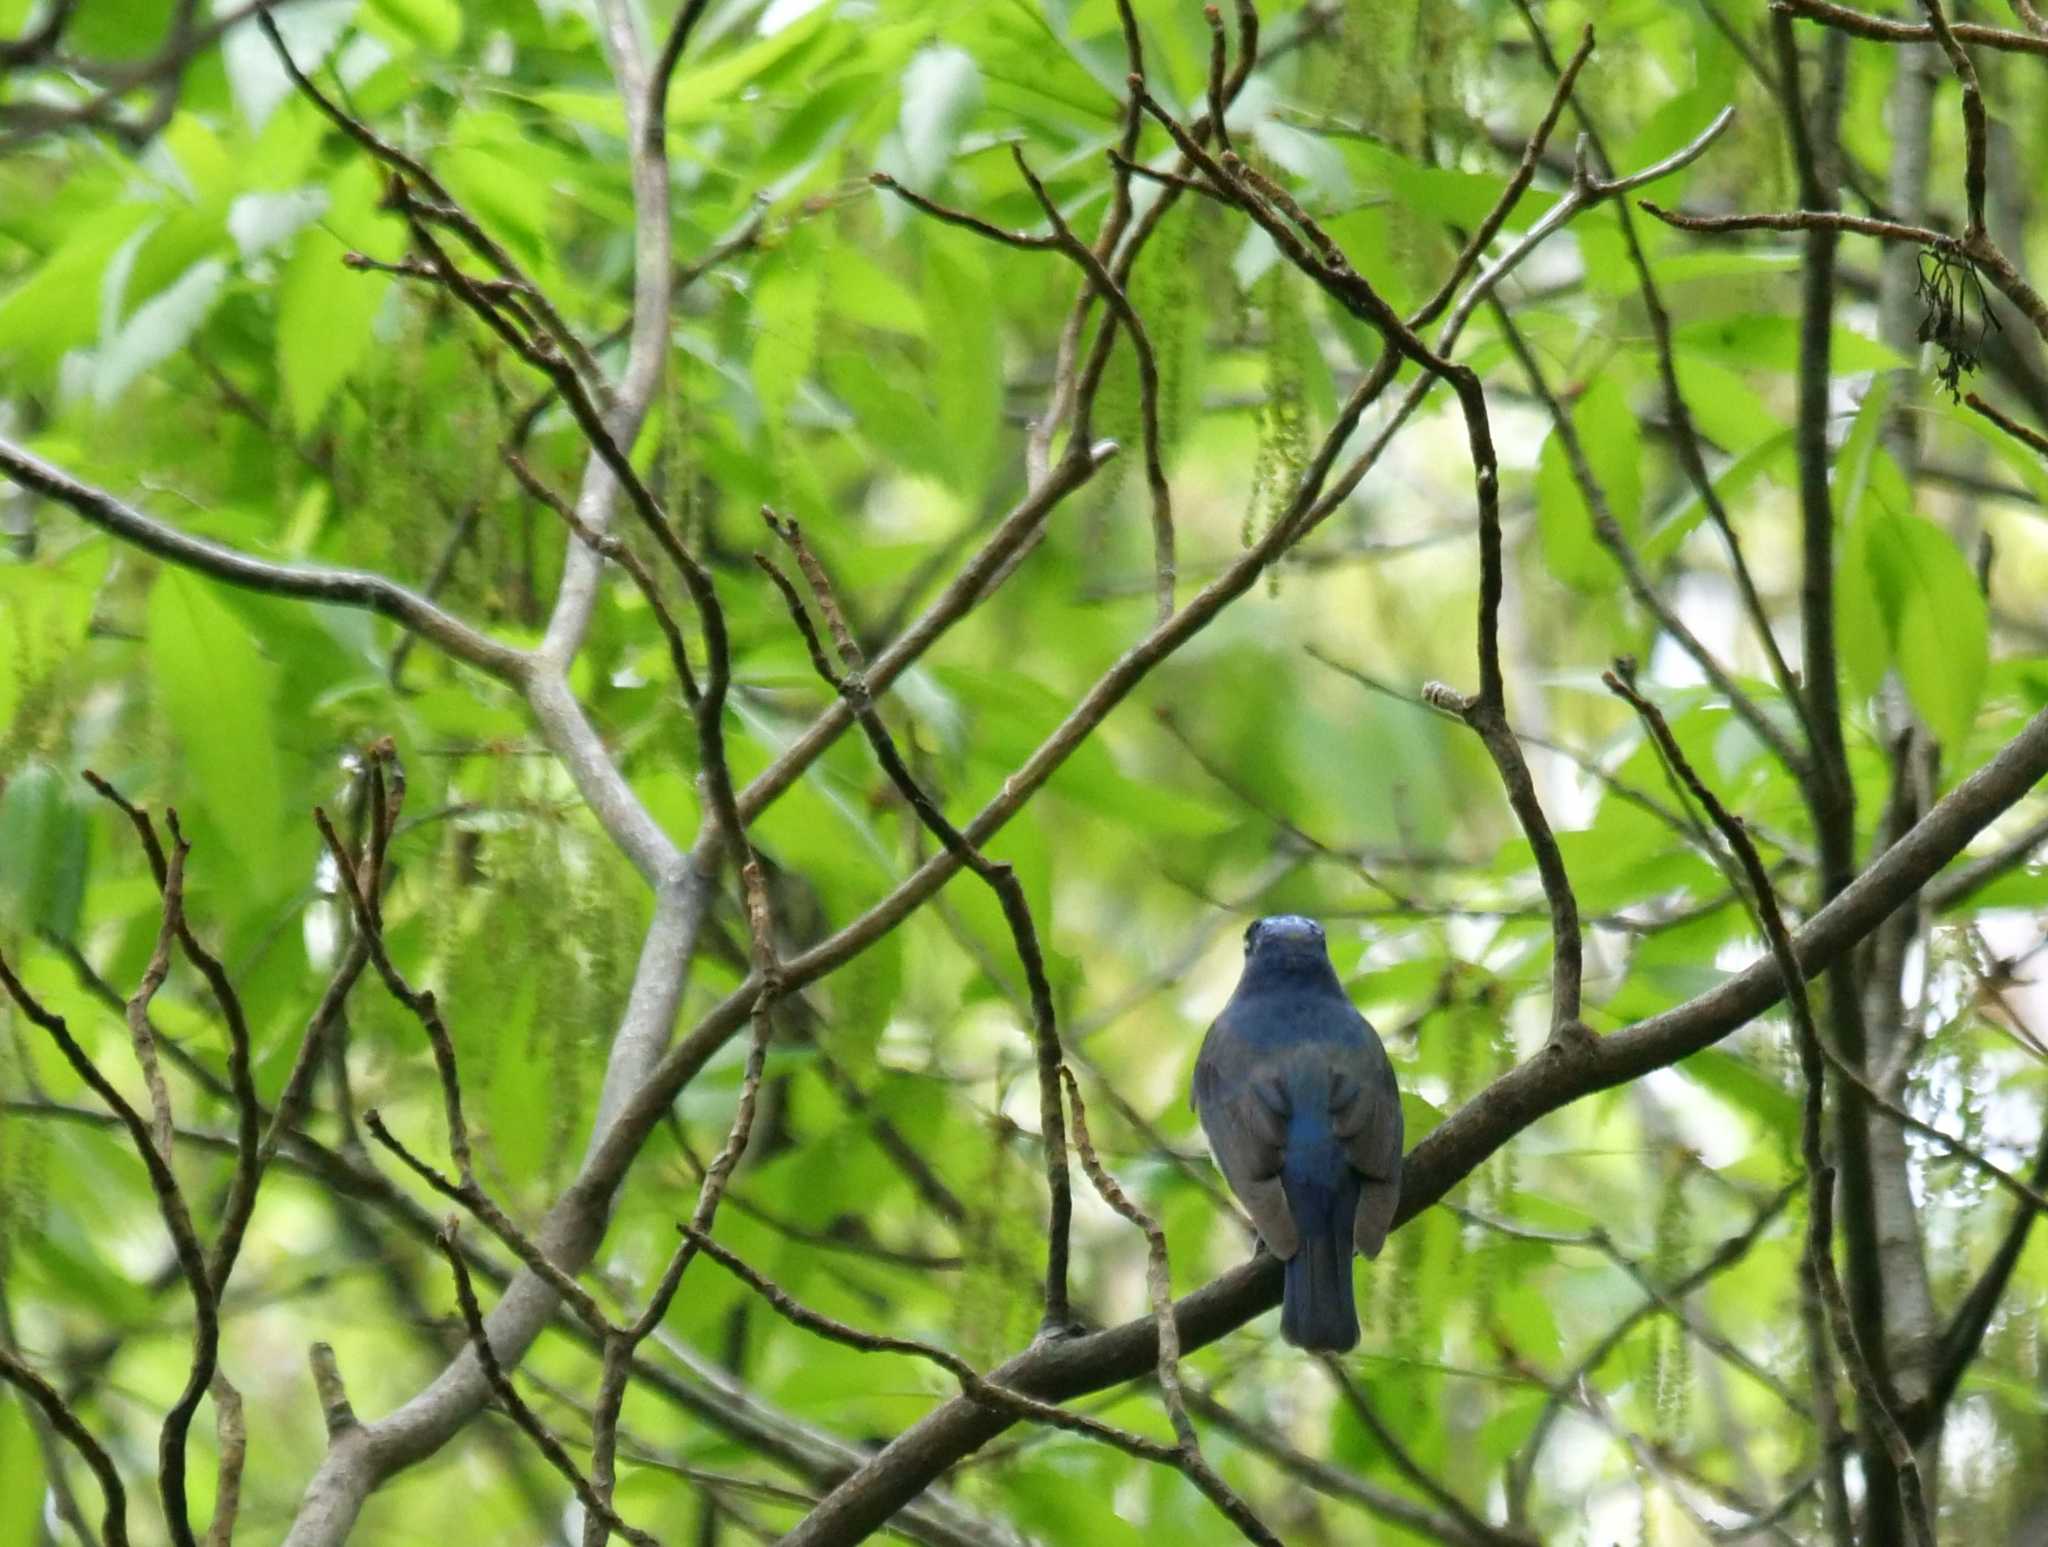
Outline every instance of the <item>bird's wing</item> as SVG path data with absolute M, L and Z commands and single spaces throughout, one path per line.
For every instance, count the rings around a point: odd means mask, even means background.
M 1404 1119 L 1392 1066 L 1369 1023 L 1357 1017 L 1363 1036 L 1338 1053 L 1330 1087 L 1332 1124 L 1352 1165 L 1362 1174 L 1363 1182 L 1354 1222 L 1354 1242 L 1369 1259 L 1380 1251 L 1398 1206 L 1404 1138 Z
M 1206 1037 L 1196 1064 L 1191 1097 L 1213 1154 L 1231 1188 L 1245 1206 L 1269 1251 L 1285 1261 L 1299 1249 L 1299 1235 L 1279 1177 L 1286 1134 L 1287 1108 L 1284 1089 L 1270 1069 L 1261 1067 L 1254 1050 L 1219 1018 Z

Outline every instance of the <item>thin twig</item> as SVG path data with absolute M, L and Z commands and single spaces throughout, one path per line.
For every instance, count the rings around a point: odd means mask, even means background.
M 1104 1202 L 1143 1233 L 1147 1242 L 1147 1290 L 1158 1333 L 1157 1374 L 1163 1402 L 1176 1438 L 1183 1470 L 1249 1541 L 1279 1545 L 1278 1539 L 1242 1498 L 1215 1471 L 1201 1451 L 1199 1439 L 1188 1414 L 1179 1372 L 1179 1339 L 1173 1311 L 1169 1255 L 1164 1232 L 1155 1219 L 1132 1200 L 1097 1158 L 1087 1126 L 1085 1106 L 1073 1073 L 1062 1066 L 1061 1075 L 1070 1108 L 1074 1145 L 1083 1170 Z
M 1827 0 L 1772 0 L 1772 9 L 1824 24 L 1859 37 L 1891 43 L 1909 43 L 1939 41 L 1935 27 L 1871 15 Z M 1955 40 L 2007 51 L 2048 55 L 2048 34 L 2038 29 L 2030 34 L 1974 23 L 1952 23 L 1949 30 Z M 2019 8 L 2027 2 L 2022 0 L 2015 8 L 2025 21 L 2028 15 Z
M 669 608 L 651 572 L 629 545 L 608 533 L 597 532 L 581 519 L 572 503 L 538 476 L 524 458 L 509 444 L 501 449 L 501 458 L 527 492 L 557 515 L 581 542 L 625 570 L 646 601 L 667 646 L 671 664 L 686 702 L 694 707 L 703 697 L 689 660 L 687 647 L 679 622 Z
M 164 1078 L 149 1017 L 149 1005 L 168 976 L 171 948 L 183 921 L 183 874 L 189 846 L 180 840 L 172 847 L 162 891 L 161 922 L 153 950 L 134 994 L 126 1001 L 125 1018 L 152 1107 L 154 1143 L 167 1166 L 172 1160 L 172 1138 L 174 1119 L 168 1087 Z
M 1985 230 L 1986 164 L 1988 156 L 1988 127 L 1986 113 L 1975 67 L 1953 33 L 1940 0 L 1920 0 L 1932 30 L 1961 86 L 1964 125 L 1966 220 L 1964 239 L 1966 246 L 1983 237 Z
M 22 1362 L 8 1349 L 0 1346 L 0 1378 L 15 1387 L 39 1409 L 49 1424 L 71 1444 L 95 1475 L 104 1498 L 101 1531 L 105 1547 L 128 1547 L 125 1489 L 111 1458 L 54 1387 Z
M 1059 237 L 1038 235 L 997 226 L 968 212 L 941 203 L 904 185 L 888 173 L 877 171 L 869 173 L 869 181 L 874 186 L 892 193 L 930 217 L 966 230 L 1000 244 L 1027 250 L 1054 250 L 1060 245 Z
M 1019 146 L 1012 144 L 1014 162 L 1053 228 L 1058 245 L 1079 265 L 1109 306 L 1131 341 L 1138 371 L 1141 430 L 1154 536 L 1157 608 L 1161 622 L 1172 616 L 1176 578 L 1175 533 L 1170 491 L 1163 466 L 1159 404 L 1161 386 L 1156 357 L 1148 335 L 1132 303 L 1097 254 L 1072 232 L 1046 188 L 1030 167 Z
M 456 232 L 468 247 L 493 268 L 512 288 L 495 292 L 504 298 L 516 294 L 523 315 L 529 308 L 539 322 L 537 332 L 565 354 L 573 370 L 610 408 L 613 402 L 612 389 L 591 352 L 512 255 L 469 214 L 424 163 L 378 135 L 366 123 L 344 110 L 300 69 L 267 9 L 257 13 L 257 20 L 291 82 L 333 125 L 395 174 L 392 192 L 398 193 L 405 178 L 426 192 L 428 201 L 406 199 L 406 208 Z M 454 283 L 452 265 L 436 265 L 444 282 Z M 475 290 L 476 283 L 463 276 L 459 285 Z
M 583 1508 L 600 1519 L 612 1530 L 639 1547 L 661 1547 L 656 1537 L 627 1523 L 603 1501 L 559 1441 L 520 1396 L 499 1361 L 486 1328 L 465 1261 L 456 1246 L 457 1223 L 452 1215 L 437 1241 L 454 1275 L 457 1296 L 471 1347 L 490 1387 L 515 1424 L 529 1437 L 548 1462 L 569 1482 Z
M 1435 292 L 1409 319 L 1411 326 L 1422 328 L 1435 320 L 1455 296 L 1459 287 L 1493 241 L 1536 174 L 1545 148 L 1565 106 L 1570 100 L 1578 76 L 1595 48 L 1595 30 L 1590 23 L 1583 30 L 1579 46 L 1558 76 L 1549 105 L 1525 143 L 1523 154 L 1501 194 L 1464 243 L 1451 268 Z
M 1915 1453 L 1882 1393 L 1865 1351 L 1859 1344 L 1832 1254 L 1834 1169 L 1823 1152 L 1822 1117 L 1826 1061 L 1806 986 L 1806 976 L 1780 911 L 1770 877 L 1743 823 L 1725 808 L 1688 761 L 1659 710 L 1620 675 L 1609 670 L 1602 681 L 1637 711 L 1669 766 L 1734 851 L 1752 890 L 1751 900 L 1786 988 L 1786 998 L 1797 1032 L 1806 1089 L 1800 1142 L 1810 1182 L 1807 1252 L 1838 1349 L 1869 1421 L 1878 1429 L 1897 1477 L 1901 1503 L 1919 1547 L 1933 1547 L 1934 1536 Z
M 2043 457 L 2048 459 L 2048 436 L 2016 420 L 1985 401 L 1977 394 L 1973 392 L 1964 396 L 1963 400 L 1966 405 L 2000 429 Z
M 974 842 L 951 823 L 910 772 L 874 705 L 865 681 L 865 661 L 840 610 L 823 569 L 797 524 L 764 509 L 764 519 L 797 559 L 838 649 L 840 668 L 834 669 L 793 585 L 763 553 L 755 560 L 777 585 L 821 676 L 850 706 L 884 770 L 921 821 L 959 863 L 972 871 L 994 892 L 1009 928 L 1030 991 L 1050 1210 L 1044 1329 L 1055 1334 L 1068 1331 L 1072 1322 L 1067 1285 L 1072 1203 L 1060 1085 L 1061 1054 L 1056 1012 L 1035 925 L 1022 887 L 1009 864 L 988 859 Z
M 205 1547 L 231 1547 L 240 1505 L 240 1491 L 247 1450 L 247 1434 L 241 1395 L 223 1373 L 216 1369 L 210 1390 L 214 1405 L 219 1456 L 214 1511 Z
M 185 1445 L 192 1419 L 213 1375 L 219 1348 L 218 1306 L 208 1275 L 205 1256 L 177 1179 L 155 1145 L 149 1125 L 96 1066 L 72 1034 L 65 1019 L 44 1007 L 24 986 L 4 958 L 0 956 L 0 984 L 26 1017 L 49 1035 L 74 1071 L 120 1120 L 145 1167 L 194 1307 L 193 1353 L 185 1388 L 167 1413 L 158 1440 L 159 1491 L 173 1547 L 196 1547 L 185 1491 L 186 1465 Z

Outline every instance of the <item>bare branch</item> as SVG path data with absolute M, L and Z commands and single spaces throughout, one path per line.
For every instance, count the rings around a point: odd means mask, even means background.
M 966 230 L 996 243 L 1026 250 L 1055 250 L 1061 245 L 1059 236 L 1041 236 L 997 226 L 966 211 L 945 205 L 905 186 L 888 173 L 876 171 L 869 174 L 869 181 L 874 186 L 892 193 L 930 217 Z
M 1061 1054 L 1056 1013 L 1034 922 L 1022 888 L 1009 865 L 986 858 L 973 838 L 954 827 L 913 777 L 875 709 L 866 684 L 864 660 L 841 613 L 824 572 L 796 524 L 763 509 L 768 525 L 796 556 L 839 649 L 841 672 L 834 672 L 793 587 L 763 554 L 756 560 L 777 584 L 823 678 L 850 704 L 881 765 L 920 820 L 957 864 L 973 871 L 997 896 L 1030 990 L 1050 1212 L 1044 1327 L 1051 1334 L 1072 1330 L 1067 1281 L 1071 1211 L 1071 1192 L 1060 1084 Z
M 316 1341 L 309 1350 L 309 1360 L 317 1393 L 321 1402 L 324 1423 L 330 1441 L 359 1426 L 351 1404 L 331 1345 Z
M 158 1445 L 159 1490 L 173 1547 L 196 1547 L 185 1492 L 185 1443 L 194 1414 L 211 1381 L 219 1350 L 218 1310 L 203 1251 L 178 1182 L 156 1146 L 148 1124 L 95 1065 L 71 1033 L 64 1018 L 48 1010 L 30 994 L 5 960 L 0 956 L 0 984 L 25 1016 L 48 1034 L 76 1073 L 120 1120 L 145 1167 L 194 1308 L 193 1354 L 185 1388 L 164 1418 Z
M 63 505 L 93 525 L 155 556 L 244 589 L 374 611 L 421 635 L 453 657 L 516 686 L 527 673 L 528 656 L 485 635 L 387 577 L 363 571 L 274 563 L 181 531 L 146 516 L 106 492 L 78 480 L 5 437 L 0 437 L 0 471 L 20 485 Z
M 2006 433 L 2043 457 L 2048 459 L 2048 436 L 2021 423 L 1985 401 L 1975 393 L 1965 394 L 1963 401 L 1966 405 Z
M 1985 238 L 1986 165 L 1988 154 L 1988 126 L 1986 112 L 1975 68 L 1952 30 L 1940 0 L 1921 0 L 1930 27 L 1961 87 L 1964 125 L 1966 222 L 1963 239 L 1967 247 Z
M 247 1450 L 247 1434 L 242 1400 L 239 1393 L 222 1372 L 216 1369 L 210 1390 L 216 1413 L 217 1444 L 219 1453 L 214 1512 L 206 1540 L 206 1547 L 231 1547 L 240 1505 L 240 1491 Z
M 466 1264 L 455 1244 L 458 1223 L 451 1216 L 439 1243 L 454 1276 L 457 1295 L 472 1350 L 494 1395 L 518 1427 L 528 1436 L 552 1466 L 569 1482 L 583 1508 L 637 1547 L 661 1547 L 656 1538 L 622 1520 L 597 1493 L 559 1441 L 524 1401 L 502 1367 L 485 1326 Z
M 1278 1545 L 1278 1539 L 1237 1493 L 1218 1475 L 1201 1452 L 1198 1436 L 1189 1417 L 1180 1379 L 1178 1334 L 1173 1311 L 1169 1257 L 1165 1234 L 1155 1219 L 1134 1202 L 1098 1160 L 1087 1128 L 1085 1107 L 1074 1075 L 1062 1066 L 1061 1075 L 1071 1110 L 1075 1148 L 1085 1173 L 1106 1203 L 1145 1235 L 1148 1253 L 1147 1287 L 1157 1333 L 1158 1351 L 1157 1373 L 1163 1401 L 1176 1437 L 1182 1469 L 1249 1541 Z
M 1095 252 L 1072 232 L 1046 188 L 1030 167 L 1019 146 L 1012 144 L 1014 162 L 1053 228 L 1057 245 L 1079 265 L 1114 313 L 1132 343 L 1138 371 L 1142 441 L 1154 530 L 1157 614 L 1162 621 L 1172 616 L 1176 578 L 1175 535 L 1170 491 L 1163 467 L 1159 413 L 1160 379 L 1156 358 L 1145 328 L 1125 292 Z
M 1807 1259 L 1841 1355 L 1867 1417 L 1878 1429 L 1897 1475 L 1901 1502 L 1919 1547 L 1933 1547 L 1934 1536 L 1916 1457 L 1885 1397 L 1857 1335 L 1832 1254 L 1834 1169 L 1825 1156 L 1822 1137 L 1825 1070 L 1822 1039 L 1812 1012 L 1799 953 L 1781 915 L 1769 876 L 1743 824 L 1720 803 L 1686 758 L 1658 708 L 1612 670 L 1602 680 L 1639 713 L 1665 760 L 1736 854 L 1751 888 L 1751 899 L 1770 946 L 1797 1032 L 1806 1086 L 1801 1138 L 1809 1185 Z
M 77 1451 L 93 1472 L 102 1491 L 103 1509 L 101 1532 L 106 1547 L 128 1547 L 125 1489 L 109 1455 L 79 1419 L 55 1388 L 15 1357 L 11 1350 L 0 1346 L 0 1379 L 14 1386 L 28 1401 L 33 1402 L 48 1422 Z
M 1828 231 L 1869 236 L 1882 240 L 1909 242 L 1968 260 L 2020 310 L 2043 336 L 2048 339 L 2048 304 L 1984 232 L 1966 240 L 1925 228 L 1830 210 L 1807 209 L 1785 212 L 1708 216 L 1681 214 L 1639 200 L 1644 209 L 1666 223 L 1681 229 L 1718 234 L 1751 230 Z
M 162 892 L 161 923 L 153 950 L 134 995 L 126 1002 L 125 1017 L 152 1106 L 154 1143 L 167 1167 L 172 1161 L 173 1115 L 168 1087 L 163 1075 L 149 1018 L 149 1006 L 168 975 L 171 947 L 183 921 L 183 873 L 189 846 L 179 839 L 171 851 Z
M 1940 41 L 1936 28 L 1929 24 L 1916 24 L 1868 14 L 1825 0 L 1772 0 L 1772 9 L 1817 22 L 1863 38 L 1893 43 L 1906 43 Z M 1954 40 L 2008 51 L 2048 55 L 2048 37 L 2038 29 L 2031 34 L 1962 21 L 1948 28 Z
M 1732 976 L 1704 994 L 1620 1032 L 1585 1041 L 1553 1042 L 1455 1111 L 1405 1157 L 1399 1224 L 1415 1217 L 1523 1127 L 1588 1093 L 1628 1082 L 1715 1042 L 1775 1004 L 1786 991 L 1777 963 L 1766 960 Z M 2048 773 L 2048 712 L 2041 713 L 1987 764 L 1965 779 L 1791 937 L 1804 972 L 1819 971 L 1846 951 Z M 873 1460 L 840 1485 L 788 1536 L 785 1547 L 820 1547 L 860 1539 L 939 1473 L 1004 1430 L 1008 1420 L 965 1399 L 945 1405 L 896 1438 Z M 1156 1328 L 1149 1315 L 1104 1332 L 1038 1343 L 991 1374 L 992 1379 L 1047 1399 L 1062 1400 L 1142 1376 L 1157 1364 Z M 1176 1317 L 1185 1351 L 1213 1341 L 1278 1304 L 1281 1274 L 1278 1263 L 1258 1257 L 1176 1302 Z

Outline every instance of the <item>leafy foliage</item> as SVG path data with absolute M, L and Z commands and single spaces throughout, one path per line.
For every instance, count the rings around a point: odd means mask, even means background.
M 653 903 L 572 771 L 498 681 L 366 612 L 228 587 L 121 541 L 25 490 L 0 493 L 0 953 L 138 1103 L 145 1100 L 120 1005 L 142 978 L 159 896 L 126 822 L 78 776 L 93 768 L 193 839 L 186 910 L 242 994 L 259 1090 L 273 1104 L 350 933 L 337 872 L 307 813 L 366 826 L 364 749 L 388 736 L 409 785 L 384 910 L 391 956 L 447 1015 L 481 1180 L 526 1229 L 573 1176 L 594 1123 Z M 748 782 L 831 704 L 786 610 L 753 563 L 763 503 L 797 515 L 871 657 L 925 610 L 1029 483 L 1081 270 L 917 213 L 871 173 L 1010 231 L 1049 229 L 1005 146 L 1015 143 L 1085 241 L 1104 217 L 1129 63 L 1111 0 L 733 0 L 708 7 L 667 98 L 677 262 L 661 393 L 626 453 L 713 577 L 733 647 L 728 756 Z M 1163 1225 L 1184 1294 L 1241 1261 L 1185 1099 L 1198 1035 L 1235 973 L 1238 924 L 1271 911 L 1322 918 L 1403 1079 L 1412 1143 L 1543 1049 L 1551 915 L 1529 844 L 1478 741 L 1419 695 L 1471 680 L 1477 602 L 1466 431 L 1439 391 L 1316 532 L 1161 666 L 986 844 L 1015 868 L 1106 1164 Z M 37 134 L 40 112 L 96 100 L 93 79 L 33 58 L 0 75 L 0 433 L 180 530 L 282 563 L 393 576 L 517 648 L 539 647 L 575 546 L 499 450 L 573 498 L 591 449 L 548 385 L 441 285 L 401 271 L 419 251 L 387 173 L 295 89 L 251 24 L 196 51 L 152 132 L 147 85 Z M 1803 1489 L 1815 1462 L 1798 1311 L 1800 1084 L 1779 1018 L 1537 1122 L 1359 1266 L 1365 1344 L 1349 1369 L 1385 1430 L 1272 1336 L 1268 1320 L 1188 1357 L 1204 1451 L 1225 1479 L 1294 1543 L 1357 1541 L 1362 1497 L 1447 1513 L 1428 1486 L 1547 1541 L 1692 1541 Z M 971 875 L 780 1007 L 752 1140 L 716 1234 L 806 1306 L 990 1366 L 1028 1345 L 1045 1272 L 1029 990 L 999 906 Z M 1500 640 L 1517 721 L 1589 930 L 1585 1021 L 1605 1034 L 1728 980 L 1761 953 L 1726 858 L 1598 671 L 1632 656 L 1719 795 L 1754 831 L 1790 912 L 1822 905 L 1814 814 L 1794 773 L 1634 596 L 1499 318 L 1476 312 L 1456 350 L 1494 407 L 1512 600 Z M 1831 616 L 1859 861 L 2048 706 L 2048 471 L 1941 400 L 1909 320 L 1898 338 L 1865 299 L 1881 246 L 1852 238 L 1832 323 Z M 1585 448 L 1592 484 L 1660 594 L 1771 724 L 1802 734 L 1685 471 L 1641 276 L 1672 320 L 1670 364 L 1787 651 L 1802 626 L 1797 237 L 1711 246 L 1616 202 L 1588 211 L 1499 293 Z M 461 1342 L 432 1227 L 444 1206 L 362 1137 L 363 1112 L 444 1166 L 443 1092 L 418 1024 L 371 979 L 287 1144 L 227 1300 L 224 1367 L 249 1405 L 245 1540 L 281 1536 L 327 1444 L 300 1351 L 331 1342 L 365 1418 L 429 1383 Z M 627 360 L 636 228 L 626 122 L 596 10 L 475 0 L 295 0 L 275 20 L 299 67 L 427 166 L 618 378 Z M 1506 187 L 1552 88 L 1516 6 L 1262 6 L 1266 55 L 1229 122 L 1242 155 L 1281 182 L 1397 310 L 1412 310 Z M 1183 604 L 1272 529 L 1381 342 L 1232 211 L 1190 195 L 1163 222 L 1129 288 L 1159 364 Z M 61 1375 L 69 1399 L 134 1479 L 190 1350 L 180 1290 L 142 1167 L 56 1049 L 12 1007 L 0 1010 L 0 1346 Z M 666 1389 L 636 1385 L 624 1409 L 618 1506 L 673 1541 L 711 1520 L 720 1542 L 804 1515 L 845 1464 L 955 1392 L 927 1363 L 816 1340 L 700 1259 L 647 1348 Z M 961 823 L 998 795 L 1153 622 L 1138 373 L 1120 341 L 1091 430 L 1120 444 L 981 601 L 891 685 L 881 710 L 922 785 Z M 2043 1121 L 2041 1010 L 2030 970 L 2048 881 L 2023 851 L 1983 891 L 1921 893 L 1909 945 L 1859 957 L 1908 1107 L 2014 1170 L 2031 1164 Z M 1646 190 L 1664 207 L 1776 207 L 1793 188 L 1755 6 L 1536 8 L 1559 44 L 1596 23 L 1600 51 L 1577 89 L 1625 173 L 1692 142 L 1728 100 L 1736 128 L 1714 153 Z M 935 850 L 857 733 L 841 736 L 749 826 L 790 956 L 862 916 Z M 1057 1429 L 1019 1427 L 945 1481 L 959 1509 L 1037 1541 L 1224 1540 L 1221 1518 L 1186 1477 Z M 685 850 L 708 820 L 696 734 L 653 605 L 616 570 L 600 590 L 567 682 L 653 826 Z M 1945 1537 L 1984 1541 L 2027 1507 L 2043 1455 L 2040 1334 L 2048 1256 L 2026 1244 L 1933 1456 Z M 565 1540 L 561 1479 L 489 1419 L 375 1492 L 360 1540 Z M 677 1094 L 612 1207 L 591 1284 L 639 1305 L 723 1140 L 743 1081 L 743 1037 Z M 177 1173 L 205 1220 L 226 1188 L 228 1034 L 203 981 L 181 964 L 153 1007 L 178 1098 Z M 1939 1325 L 1992 1263 L 2014 1205 L 1945 1148 L 1900 1140 Z M 1146 1314 L 1144 1239 L 1077 1186 L 1076 1306 L 1097 1325 Z M 1182 0 L 1135 0 L 1150 90 L 1186 120 L 1202 111 L 1211 35 Z M 0 1542 L 48 1528 L 34 1518 L 60 1457 L 27 1403 L 0 1397 Z M 538 1340 L 520 1387 L 586 1462 L 593 1354 L 565 1321 Z M 1845 183 L 1884 187 L 1894 50 L 1848 51 Z M 713 906 L 672 1029 L 694 1027 L 748 978 L 748 923 L 736 886 Z M 64 47 L 83 59 L 150 58 L 174 0 L 102 0 L 77 8 Z M 1968 328 L 1988 392 L 2043 402 L 2019 328 Z M 1553 145 L 1497 253 L 1564 196 L 1571 154 Z M 1155 1391 L 1121 1386 L 1088 1407 L 1165 1436 Z M 211 1409 L 191 1440 L 194 1519 L 209 1512 Z M 2048 93 L 2013 88 L 2015 138 L 2038 140 Z M 1933 129 L 1935 167 L 1962 143 L 1946 86 Z M 1350 1480 L 1315 1491 L 1289 1461 L 1324 1460 Z M 1388 1541 L 1439 1538 L 1370 1502 Z M 1392 411 L 1390 396 L 1344 445 L 1356 455 Z

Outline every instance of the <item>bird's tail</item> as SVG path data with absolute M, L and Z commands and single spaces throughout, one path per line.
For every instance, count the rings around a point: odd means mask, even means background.
M 1308 1350 L 1348 1351 L 1359 1339 L 1351 1266 L 1351 1242 L 1348 1230 L 1325 1229 L 1305 1233 L 1295 1254 L 1285 1264 L 1281 1325 L 1282 1336 L 1289 1344 Z
M 1332 1145 L 1311 1143 L 1292 1148 L 1282 1170 L 1283 1187 L 1299 1231 L 1299 1246 L 1285 1266 L 1281 1329 L 1284 1340 L 1302 1349 L 1341 1352 L 1354 1347 L 1359 1337 L 1352 1276 L 1352 1221 L 1357 1203 L 1359 1180 Z

